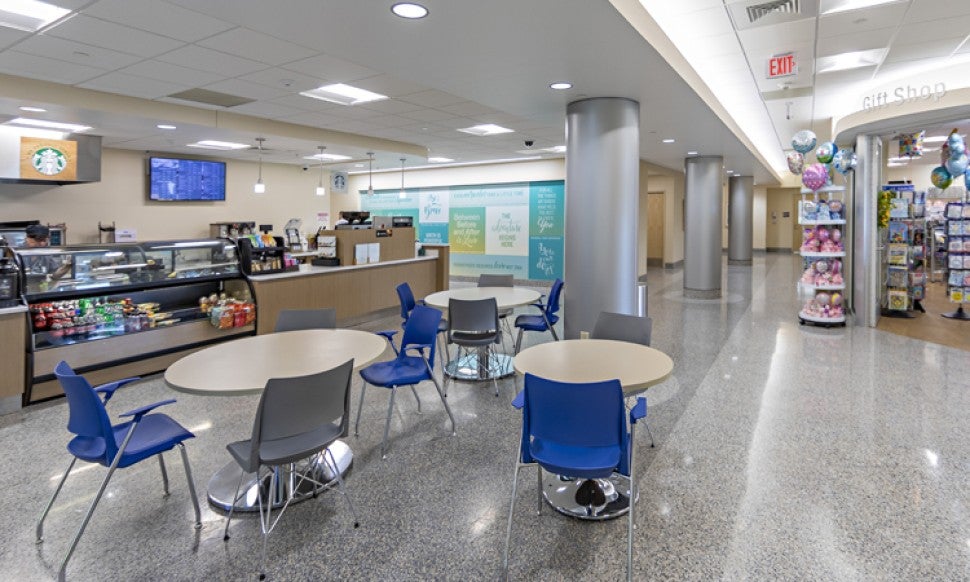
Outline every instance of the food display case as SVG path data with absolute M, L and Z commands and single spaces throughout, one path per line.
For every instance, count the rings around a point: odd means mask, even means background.
M 52 370 L 63 359 L 94 384 L 161 370 L 183 355 L 202 346 L 255 332 L 255 306 L 251 289 L 240 268 L 236 245 L 228 239 L 195 240 L 105 244 L 16 249 L 16 260 L 21 270 L 23 295 L 28 306 L 29 334 L 26 351 L 28 376 L 25 404 L 62 394 Z

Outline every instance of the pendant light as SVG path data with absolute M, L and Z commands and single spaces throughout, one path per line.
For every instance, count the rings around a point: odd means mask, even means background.
M 265 138 L 261 137 L 257 137 L 256 140 L 258 148 L 258 177 L 257 181 L 254 185 L 254 193 L 259 194 L 265 193 L 265 184 L 263 183 L 261 171 L 262 167 L 262 146 Z
M 368 196 L 374 196 L 374 190 L 372 184 L 372 176 L 373 166 L 374 152 L 367 152 L 369 159 L 369 179 Z
M 325 189 L 323 185 L 324 161 L 323 154 L 327 146 L 318 146 L 319 151 L 320 165 L 320 173 L 318 185 L 315 192 L 317 196 L 324 196 L 326 193 Z
M 402 164 L 401 175 L 401 188 L 399 194 L 399 199 L 406 199 L 407 195 L 404 186 L 404 171 L 406 158 L 402 157 L 400 160 Z

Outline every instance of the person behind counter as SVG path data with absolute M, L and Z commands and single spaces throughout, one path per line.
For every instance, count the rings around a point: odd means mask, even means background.
M 64 263 L 58 256 L 50 255 L 40 255 L 25 258 L 25 268 L 28 273 L 37 273 L 48 274 L 52 280 L 60 279 L 70 272 L 71 268 L 70 262 Z M 49 228 L 43 225 L 31 225 L 26 228 L 26 248 L 43 248 L 49 246 Z

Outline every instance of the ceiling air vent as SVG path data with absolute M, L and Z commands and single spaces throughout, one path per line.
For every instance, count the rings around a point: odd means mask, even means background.
M 800 0 L 775 0 L 746 7 L 747 16 L 749 23 L 753 24 L 765 16 L 775 13 L 785 13 L 800 14 Z
M 813 18 L 817 15 L 819 0 L 783 0 L 755 1 L 748 0 L 728 2 L 728 11 L 736 29 L 740 30 L 773 25 L 796 21 L 808 18 Z
M 224 107 L 233 107 L 253 102 L 255 100 L 242 97 L 209 90 L 196 88 L 169 95 L 167 96 L 170 98 L 199 103 Z

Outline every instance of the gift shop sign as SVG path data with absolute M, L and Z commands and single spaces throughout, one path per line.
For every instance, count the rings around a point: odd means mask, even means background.
M 946 94 L 946 87 L 944 82 L 937 82 L 932 84 L 898 86 L 887 90 L 875 92 L 864 96 L 862 102 L 862 109 L 867 112 L 892 105 L 899 106 L 910 102 L 931 100 L 938 103 Z
M 786 54 L 775 55 L 769 58 L 767 65 L 767 78 L 772 79 L 797 75 L 798 70 L 796 62 L 794 52 L 784 53 Z

